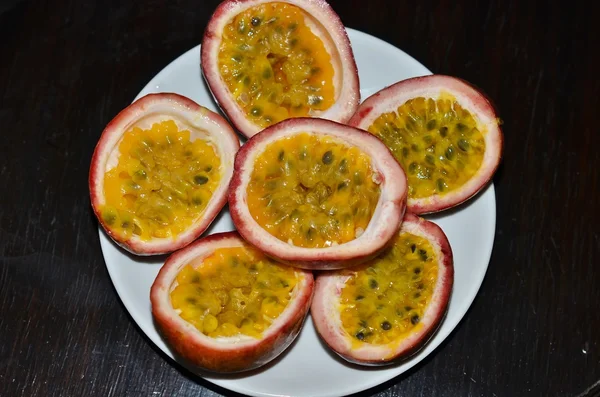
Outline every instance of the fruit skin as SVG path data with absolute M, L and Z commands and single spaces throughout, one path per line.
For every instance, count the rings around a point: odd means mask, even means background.
M 267 128 L 247 141 L 238 152 L 235 159 L 234 172 L 229 191 L 229 208 L 234 225 L 242 237 L 268 255 L 278 260 L 296 267 L 314 270 L 327 270 L 345 268 L 365 261 L 373 257 L 383 249 L 399 229 L 406 209 L 407 186 L 405 173 L 389 150 L 378 138 L 367 132 L 328 120 L 313 118 L 296 118 L 283 121 Z M 340 245 L 324 248 L 305 248 L 293 246 L 274 237 L 261 227 L 252 217 L 246 205 L 246 189 L 255 159 L 269 143 L 277 139 L 304 132 L 314 132 L 337 138 L 353 146 L 357 146 L 370 157 L 381 180 L 381 194 L 379 202 L 367 228 L 359 238 Z
M 151 288 L 150 295 L 153 316 L 160 331 L 172 349 L 182 358 L 201 369 L 223 373 L 239 372 L 254 369 L 264 365 L 278 356 L 294 341 L 301 329 L 311 303 L 314 290 L 314 281 L 312 273 L 299 270 L 303 277 L 298 283 L 296 297 L 292 299 L 284 311 L 263 334 L 263 338 L 259 340 L 249 337 L 245 340 L 236 340 L 224 341 L 224 337 L 219 342 L 203 334 L 192 325 L 181 318 L 173 309 L 170 302 L 171 286 L 181 268 L 195 258 L 201 258 L 222 247 L 241 246 L 245 243 L 236 231 L 210 235 L 193 243 L 185 248 L 172 254 L 161 269 Z
M 407 231 L 429 239 L 436 249 L 436 255 L 440 259 L 438 276 L 441 281 L 437 283 L 432 299 L 421 321 L 423 327 L 396 346 L 384 345 L 374 345 L 360 342 L 360 347 L 356 349 L 352 348 L 351 336 L 343 329 L 339 313 L 336 309 L 345 282 L 352 272 L 352 269 L 319 274 L 316 279 L 315 294 L 311 308 L 311 316 L 316 329 L 320 337 L 330 348 L 347 361 L 363 365 L 373 366 L 390 364 L 407 359 L 419 351 L 435 333 L 446 314 L 454 280 L 453 254 L 446 236 L 440 227 L 431 222 L 407 212 L 404 218 L 400 232 Z
M 236 129 L 249 138 L 263 129 L 250 121 L 243 113 L 230 94 L 228 89 L 221 77 L 218 66 L 218 56 L 222 35 L 223 28 L 228 24 L 231 18 L 247 9 L 264 3 L 275 2 L 288 3 L 299 7 L 312 16 L 319 23 L 311 27 L 318 30 L 318 35 L 323 39 L 328 38 L 324 43 L 329 52 L 337 52 L 341 62 L 336 68 L 336 75 L 341 69 L 342 77 L 341 87 L 336 89 L 338 99 L 332 107 L 316 116 L 344 123 L 348 121 L 355 112 L 360 102 L 360 95 L 358 71 L 349 39 L 344 26 L 339 17 L 327 2 L 322 0 L 225 0 L 215 10 L 205 30 L 201 47 L 201 67 L 203 75 L 214 98 Z
M 139 255 L 153 255 L 169 253 L 187 245 L 196 239 L 207 229 L 226 203 L 227 197 L 227 187 L 233 171 L 233 158 L 239 147 L 239 139 L 231 127 L 223 117 L 198 104 L 186 97 L 172 93 L 149 94 L 137 100 L 123 110 L 109 122 L 102 133 L 92 157 L 88 182 L 92 207 L 98 221 L 109 237 L 120 246 L 131 253 Z M 216 140 L 223 170 L 219 189 L 215 192 L 201 217 L 191 225 L 189 229 L 175 239 L 154 239 L 144 241 L 134 236 L 128 239 L 124 239 L 112 230 L 103 219 L 100 212 L 100 206 L 104 204 L 103 189 L 105 171 L 108 162 L 117 160 L 111 155 L 120 142 L 122 135 L 138 123 L 147 128 L 153 122 L 173 118 L 173 114 L 186 120 L 185 128 L 189 129 L 193 127 L 207 131 Z
M 457 97 L 459 103 L 479 120 L 479 122 L 487 127 L 487 133 L 485 134 L 486 152 L 480 169 L 467 183 L 460 188 L 444 194 L 417 199 L 408 198 L 408 210 L 415 214 L 424 214 L 438 212 L 458 205 L 470 199 L 486 186 L 496 171 L 502 158 L 503 144 L 503 134 L 499 124 L 497 112 L 490 99 L 471 84 L 459 78 L 442 75 L 430 75 L 403 80 L 383 89 L 366 99 L 359 107 L 347 124 L 367 130 L 376 118 L 385 112 L 395 111 L 402 104 L 412 98 L 422 96 L 426 97 L 430 96 L 437 97 L 441 90 Z

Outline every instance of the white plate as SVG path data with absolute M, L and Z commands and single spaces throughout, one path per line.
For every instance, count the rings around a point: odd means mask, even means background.
M 494 189 L 492 185 L 465 206 L 444 215 L 429 217 L 440 225 L 449 238 L 455 257 L 455 283 L 447 316 L 437 334 L 420 353 L 400 365 L 373 369 L 349 365 L 327 350 L 318 337 L 309 318 L 295 343 L 268 367 L 245 375 L 225 376 L 199 374 L 204 378 L 224 388 L 254 396 L 338 396 L 358 392 L 380 384 L 408 370 L 432 352 L 449 334 L 462 318 L 476 296 L 488 266 L 494 240 L 496 212 Z M 150 288 L 165 258 L 145 259 L 128 255 L 118 247 L 100 230 L 100 241 L 107 268 L 117 291 L 125 306 L 139 326 L 154 343 L 169 356 L 174 356 L 159 335 L 153 323 L 149 298 Z M 402 79 L 431 73 L 428 69 L 402 51 L 374 37 L 348 28 L 359 71 L 363 99 L 384 87 Z M 209 109 L 218 110 L 202 78 L 199 65 L 201 46 L 197 46 L 176 59 L 153 78 L 137 97 L 154 92 L 175 92 L 189 97 Z M 227 208 L 206 234 L 234 229 Z

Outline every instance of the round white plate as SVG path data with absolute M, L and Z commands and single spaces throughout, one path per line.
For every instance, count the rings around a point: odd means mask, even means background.
M 329 351 L 320 341 L 309 317 L 295 343 L 277 359 L 265 368 L 247 374 L 228 376 L 201 373 L 200 376 L 224 388 L 254 396 L 339 396 L 361 391 L 380 384 L 408 370 L 432 352 L 449 334 L 462 318 L 476 296 L 488 266 L 494 239 L 496 213 L 494 189 L 492 184 L 467 204 L 446 214 L 428 218 L 439 224 L 447 235 L 454 253 L 455 265 L 455 283 L 447 315 L 436 335 L 421 352 L 402 364 L 380 368 L 363 368 L 347 364 Z M 150 288 L 165 258 L 140 258 L 127 254 L 117 246 L 100 230 L 100 242 L 108 271 L 117 291 L 125 306 L 139 326 L 154 343 L 169 356 L 174 356 L 158 333 L 153 323 L 149 295 Z M 416 76 L 431 74 L 429 70 L 402 51 L 379 39 L 352 29 L 348 29 L 358 67 L 363 99 L 384 87 L 400 80 Z M 200 73 L 200 46 L 196 46 L 175 60 L 154 77 L 140 93 L 138 97 L 154 92 L 173 92 L 184 95 L 212 110 L 219 111 Z M 234 230 L 227 207 L 205 234 Z

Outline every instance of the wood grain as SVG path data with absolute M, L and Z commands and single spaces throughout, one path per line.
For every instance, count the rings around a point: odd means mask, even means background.
M 592 2 L 461 1 L 431 0 L 419 2 L 332 0 L 331 4 L 347 26 L 375 35 L 406 51 L 436 73 L 455 75 L 476 84 L 494 100 L 504 122 L 505 156 L 495 179 L 497 203 L 497 234 L 489 270 L 475 302 L 457 328 L 435 352 L 409 372 L 361 395 L 398 396 L 587 396 L 600 394 L 600 295 L 599 172 L 600 166 L 598 120 L 600 81 L 596 75 L 600 27 Z M 10 0 L 0 7 L 0 33 L 3 38 L 0 65 L 1 184 L 3 188 L 0 222 L 0 396 L 216 396 L 233 394 L 191 375 L 156 349 L 126 312 L 112 286 L 102 259 L 95 220 L 90 210 L 87 185 L 90 155 L 105 124 L 134 98 L 141 88 L 170 61 L 199 43 L 216 1 L 154 0 L 140 2 L 72 0 L 40 1 Z

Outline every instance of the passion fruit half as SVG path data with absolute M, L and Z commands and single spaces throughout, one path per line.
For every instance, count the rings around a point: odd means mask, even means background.
M 119 113 L 104 129 L 92 157 L 89 179 L 89 185 L 92 207 L 99 222 L 109 236 L 118 244 L 134 254 L 145 255 L 168 253 L 187 245 L 203 233 L 226 203 L 227 188 L 232 175 L 234 155 L 239 148 L 239 141 L 233 130 L 223 117 L 180 95 L 167 93 L 145 95 Z
M 437 212 L 457 205 L 469 199 L 482 189 L 490 181 L 498 166 L 501 159 L 503 139 L 495 109 L 486 97 L 471 85 L 457 78 L 440 75 L 431 75 L 401 81 L 376 93 L 362 103 L 349 124 L 368 131 L 377 136 L 390 148 L 407 173 L 408 181 L 408 210 L 417 214 Z
M 384 365 L 408 358 L 422 347 L 436 331 L 446 313 L 452 288 L 454 275 L 452 250 L 443 231 L 434 223 L 407 213 L 403 221 L 401 229 L 390 246 L 375 259 L 359 266 L 335 272 L 322 273 L 317 277 L 311 315 L 317 331 L 326 344 L 347 361 L 365 365 Z
M 347 33 L 338 16 L 325 0 L 292 0 L 278 1 L 256 0 L 227 0 L 220 4 L 209 21 L 203 39 L 201 53 L 201 63 L 203 74 L 214 97 L 235 127 L 247 137 L 251 137 L 262 129 L 285 119 L 296 117 L 317 117 L 342 122 L 348 121 L 358 106 L 360 99 L 358 72 Z
M 297 118 L 286 120 L 267 128 L 247 141 L 236 155 L 234 175 L 231 182 L 229 196 L 230 213 L 237 230 L 248 241 L 269 255 L 281 261 L 305 268 L 323 270 L 347 267 L 370 258 L 380 251 L 399 229 L 406 202 L 406 178 L 404 172 L 389 150 L 379 139 L 361 130 L 327 120 L 312 118 Z
M 284 351 L 298 335 L 310 307 L 314 284 L 312 273 L 280 264 L 270 259 L 258 250 L 248 244 L 235 232 L 227 232 L 208 236 L 171 255 L 161 269 L 151 289 L 151 300 L 153 316 L 163 336 L 176 353 L 190 363 L 205 370 L 220 372 L 236 372 L 254 369 L 267 363 Z

